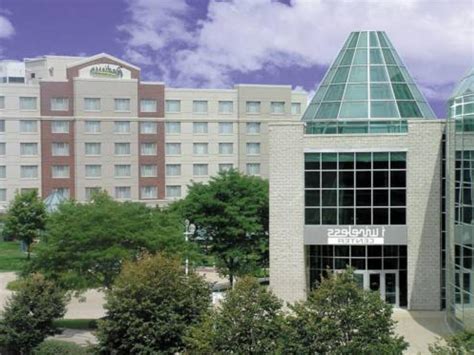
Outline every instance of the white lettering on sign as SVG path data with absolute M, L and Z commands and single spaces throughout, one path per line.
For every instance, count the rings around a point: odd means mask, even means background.
M 369 244 L 384 244 L 385 230 L 387 229 L 383 226 L 365 226 L 363 227 L 351 226 L 344 227 L 328 228 L 328 244 L 345 244 L 349 245 L 358 244 L 364 245 Z
M 384 243 L 384 239 L 382 238 L 349 238 L 345 237 L 347 238 L 328 238 L 328 244 L 335 245 L 383 245 Z
M 131 74 L 130 70 L 118 65 L 110 64 L 96 64 L 83 68 L 79 70 L 79 76 L 89 78 L 101 78 L 122 79 L 131 79 Z

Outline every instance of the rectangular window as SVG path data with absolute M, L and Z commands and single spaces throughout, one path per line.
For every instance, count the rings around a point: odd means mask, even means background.
M 193 113 L 207 113 L 208 111 L 208 102 L 203 100 L 194 100 L 193 103 Z
M 297 103 L 293 102 L 291 105 L 291 112 L 294 116 L 295 115 L 301 114 L 301 103 Z
M 20 168 L 20 177 L 22 178 L 29 179 L 33 179 L 38 178 L 38 166 L 36 165 L 22 165 Z
M 20 143 L 20 154 L 23 156 L 33 156 L 38 154 L 38 144 L 36 143 Z M 5 154 L 5 151 L 3 151 L 3 154 Z
M 166 167 L 166 176 L 180 176 L 181 174 L 181 165 L 179 164 L 167 164 Z
M 92 133 L 96 134 L 101 132 L 101 122 L 99 121 L 85 121 L 85 132 L 88 133 Z
M 228 155 L 233 154 L 233 143 L 219 143 L 219 154 L 226 155 Z
M 130 143 L 115 143 L 114 146 L 114 154 L 117 155 L 129 155 L 131 154 Z
M 4 156 L 6 153 L 6 143 L 1 142 L 0 145 L 0 156 Z M 25 154 L 20 154 L 23 155 Z
M 143 134 L 156 134 L 157 132 L 157 123 L 155 122 L 140 122 L 140 133 Z
M 261 123 L 259 122 L 247 122 L 246 125 L 246 130 L 247 134 L 260 134 L 261 130 Z
M 167 114 L 168 113 L 177 113 L 181 111 L 181 104 L 180 100 L 166 100 L 165 106 Z
M 166 143 L 165 148 L 166 155 L 177 155 L 181 154 L 181 144 L 179 143 Z
M 69 133 L 69 121 L 61 120 L 55 120 L 51 122 L 51 132 L 54 133 L 58 133 L 65 134 Z
M 248 155 L 256 155 L 260 154 L 260 143 L 247 143 L 246 146 L 246 150 Z
M 140 146 L 140 151 L 141 155 L 146 156 L 152 156 L 157 155 L 157 147 L 156 143 L 142 143 Z
M 196 134 L 207 134 L 208 132 L 208 123 L 206 122 L 193 122 L 193 133 Z
M 90 178 L 97 178 L 101 177 L 101 165 L 95 164 L 91 164 L 89 165 L 85 165 L 85 177 Z
M 0 179 L 5 179 L 6 177 L 6 167 L 5 165 L 1 165 L 0 168 Z
M 5 96 L 0 96 L 0 109 L 4 109 L 5 107 Z
M 115 165 L 114 168 L 114 176 L 117 177 L 131 177 L 131 165 L 125 164 L 121 164 L 119 165 Z
M 84 98 L 84 111 L 89 111 L 96 112 L 101 110 L 101 99 L 99 98 Z
M 141 187 L 140 191 L 141 199 L 156 199 L 158 196 L 158 188 L 155 186 L 143 186 L 145 187 Z
M 85 194 L 86 200 L 91 200 L 94 196 L 95 195 L 99 193 L 101 189 L 99 188 L 101 187 L 86 187 L 85 190 Z
M 57 143 L 52 143 L 52 155 L 55 156 L 69 156 L 69 144 L 64 142 L 55 142 Z
M 130 121 L 115 121 L 114 124 L 114 133 L 122 134 L 126 134 L 130 133 L 131 129 L 131 125 Z
M 258 163 L 247 163 L 246 166 L 246 171 L 247 175 L 253 175 L 257 176 L 260 175 L 260 164 Z
M 7 198 L 7 190 L 4 188 L 0 188 L 0 200 L 1 202 L 5 202 Z
M 233 164 L 229 163 L 222 163 L 224 164 L 219 164 L 218 168 L 219 170 L 219 172 L 229 171 L 229 170 L 233 169 Z
M 143 112 L 157 112 L 157 101 L 152 99 L 143 99 L 141 100 L 140 101 L 140 111 Z
M 0 133 L 4 133 L 5 131 L 5 120 L 0 120 Z
M 284 114 L 285 112 L 285 103 L 283 102 L 271 102 L 271 113 L 274 114 Z
M 180 198 L 181 196 L 181 186 L 177 185 L 167 185 L 166 188 L 166 197 L 169 198 Z
M 65 198 L 69 198 L 70 194 L 70 190 L 69 188 L 61 187 L 60 188 L 56 188 L 52 189 L 52 192 L 57 194 Z
M 101 143 L 85 143 L 85 155 L 100 155 L 101 153 Z
M 157 165 L 149 164 L 144 164 L 146 165 L 141 165 L 140 172 L 141 177 L 157 177 Z
M 37 133 L 38 130 L 37 121 L 33 120 L 20 120 L 20 133 Z
M 52 168 L 52 178 L 69 178 L 70 176 L 70 169 L 68 165 L 53 165 Z
M 51 111 L 68 111 L 69 107 L 69 99 L 67 98 L 61 97 L 57 97 L 55 98 L 51 98 L 50 107 L 51 105 Z
M 193 175 L 196 176 L 204 176 L 208 175 L 208 164 L 193 164 Z
M 219 101 L 218 104 L 218 112 L 221 113 L 228 114 L 233 112 L 233 101 Z
M 193 146 L 193 154 L 198 155 L 207 155 L 208 153 L 208 143 L 194 143 Z
M 130 112 L 130 99 L 122 98 L 117 98 L 115 99 L 114 100 L 114 110 L 117 112 Z
M 181 123 L 179 122 L 166 122 L 165 125 L 165 129 L 167 134 L 179 134 L 181 131 Z
M 115 187 L 115 198 L 120 199 L 130 199 L 131 197 L 131 187 L 129 186 L 117 186 L 119 187 Z
M 19 106 L 20 110 L 36 110 L 37 108 L 37 98 L 35 97 L 20 97 L 19 100 Z
M 259 101 L 247 101 L 246 104 L 246 112 L 249 113 L 253 114 L 260 113 L 261 106 L 261 102 Z
M 223 135 L 228 134 L 233 134 L 233 123 L 231 122 L 219 122 L 218 125 L 219 134 Z

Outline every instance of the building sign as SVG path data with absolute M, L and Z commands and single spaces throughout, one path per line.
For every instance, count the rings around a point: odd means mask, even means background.
M 407 245 L 407 225 L 304 225 L 304 241 L 305 245 Z
M 97 78 L 118 79 L 131 79 L 131 71 L 119 65 L 109 64 L 96 64 L 80 69 L 79 72 L 79 76 L 87 78 Z
M 350 226 L 345 226 L 330 228 L 328 228 L 328 244 L 358 245 L 377 245 L 384 244 L 384 240 L 386 228 L 385 226 L 366 226 L 362 227 L 354 226 L 348 225 Z

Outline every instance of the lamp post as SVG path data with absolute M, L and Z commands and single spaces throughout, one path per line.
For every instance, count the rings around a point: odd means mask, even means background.
M 187 218 L 185 221 L 185 231 L 184 233 L 186 245 L 189 239 L 189 236 L 194 234 L 196 229 L 195 225 L 191 223 L 190 222 Z M 187 256 L 186 255 L 185 264 L 185 274 L 188 275 L 189 269 L 189 261 Z

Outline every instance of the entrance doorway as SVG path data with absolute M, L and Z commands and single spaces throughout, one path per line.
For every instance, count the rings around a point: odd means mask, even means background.
M 399 308 L 400 302 L 399 281 L 398 270 L 391 271 L 365 270 L 355 270 L 355 278 L 360 287 L 372 291 L 379 292 L 381 297 L 384 301 Z

